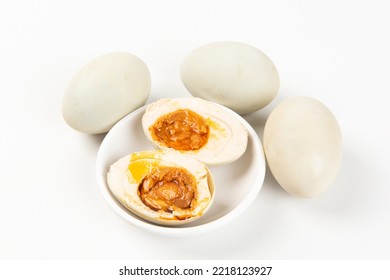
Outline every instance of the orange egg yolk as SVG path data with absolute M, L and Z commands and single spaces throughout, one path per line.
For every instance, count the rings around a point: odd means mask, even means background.
M 149 174 L 144 177 L 138 188 L 138 194 L 145 205 L 156 211 L 163 210 L 161 211 L 170 212 L 181 209 L 188 209 L 194 206 L 193 202 L 196 196 L 196 180 L 194 176 L 184 168 L 176 167 L 162 167 L 158 168 L 153 168 Z
M 198 150 L 202 148 L 208 141 L 210 130 L 209 126 L 203 117 L 189 109 L 179 109 L 175 111 L 164 115 L 157 119 L 157 121 L 151 126 L 149 128 L 151 135 L 154 139 L 168 147 L 183 151 Z

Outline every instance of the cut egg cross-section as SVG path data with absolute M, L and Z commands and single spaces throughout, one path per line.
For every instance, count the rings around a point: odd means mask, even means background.
M 248 137 L 248 133 L 245 127 L 234 112 L 220 105 L 198 98 L 174 98 L 170 99 L 161 99 L 149 105 L 144 114 L 142 120 L 142 124 L 145 135 L 155 148 L 165 150 L 175 151 L 180 153 L 189 155 L 207 164 L 214 165 L 226 164 L 234 161 L 243 155 L 247 147 Z
M 214 197 L 214 182 L 211 174 L 205 164 L 191 157 L 167 151 L 158 150 L 154 151 L 145 151 L 133 153 L 122 158 L 110 166 L 107 178 L 108 184 L 111 191 L 120 203 L 126 208 L 138 216 L 154 223 L 166 225 L 176 225 L 190 222 L 195 220 L 205 214 L 210 207 Z

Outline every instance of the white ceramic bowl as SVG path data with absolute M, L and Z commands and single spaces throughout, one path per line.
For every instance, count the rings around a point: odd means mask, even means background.
M 262 145 L 256 133 L 253 129 L 242 117 L 227 108 L 226 110 L 233 114 L 241 121 L 248 131 L 249 136 L 247 149 L 243 156 L 233 163 L 221 166 L 211 166 L 209 167 L 214 177 L 215 183 L 215 198 L 211 209 L 203 216 L 194 222 L 178 226 L 165 226 L 151 223 L 139 217 L 128 210 L 119 203 L 111 192 L 107 184 L 106 178 L 109 166 L 123 156 L 133 152 L 153 149 L 152 145 L 147 141 L 142 128 L 141 120 L 147 106 L 144 106 L 127 115 L 112 128 L 105 137 L 98 152 L 96 167 L 97 180 L 105 199 L 114 211 L 125 220 L 138 227 L 160 234 L 171 236 L 182 236 L 203 233 L 216 229 L 228 223 L 236 218 L 248 208 L 257 196 L 263 184 L 265 173 L 265 160 Z

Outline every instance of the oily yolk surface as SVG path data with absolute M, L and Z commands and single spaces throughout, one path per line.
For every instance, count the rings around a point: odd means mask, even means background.
M 131 162 L 128 167 L 129 170 L 131 174 L 132 181 L 137 182 L 141 181 L 144 176 L 150 171 L 151 167 L 152 167 L 150 162 L 148 161 L 134 161 L 136 162 Z
M 205 119 L 196 113 L 188 109 L 180 109 L 162 116 L 152 125 L 149 129 L 153 138 L 158 141 L 163 143 L 168 147 L 183 151 L 194 150 L 198 150 L 204 146 L 208 142 L 210 128 Z
M 158 168 L 153 168 L 150 173 L 146 175 L 139 186 L 138 193 L 143 203 L 155 211 L 162 210 L 166 212 L 171 212 L 180 209 L 186 209 L 191 208 L 194 199 L 196 195 L 196 178 L 184 168 L 170 167 L 162 167 Z

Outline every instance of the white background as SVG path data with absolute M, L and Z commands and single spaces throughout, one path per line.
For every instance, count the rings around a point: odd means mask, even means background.
M 389 113 L 390 44 L 389 40 L 390 10 L 386 1 L 248 1 L 178 1 L 81 1 L 17 0 L 0 2 L 0 250 L 0 258 L 5 259 L 268 259 L 390 259 L 390 187 L 389 183 L 390 151 Z M 179 69 L 183 58 L 198 45 L 220 40 L 233 40 L 248 43 L 260 49 L 272 58 L 281 75 L 281 87 L 277 98 L 263 110 L 246 117 L 262 139 L 262 128 L 270 111 L 282 100 L 290 96 L 305 95 L 317 98 L 331 109 L 339 121 L 344 136 L 344 156 L 340 173 L 332 187 L 324 195 L 309 199 L 296 198 L 282 191 L 268 171 L 263 188 L 253 204 L 240 218 L 218 230 L 203 235 L 179 238 L 162 237 L 134 227 L 117 216 L 105 202 L 98 188 L 95 176 L 95 160 L 99 146 L 104 136 L 89 136 L 74 131 L 63 122 L 60 109 L 63 94 L 71 78 L 86 62 L 106 52 L 126 51 L 141 57 L 149 67 L 152 78 L 152 90 L 149 102 L 161 97 L 188 96 L 180 80 Z

